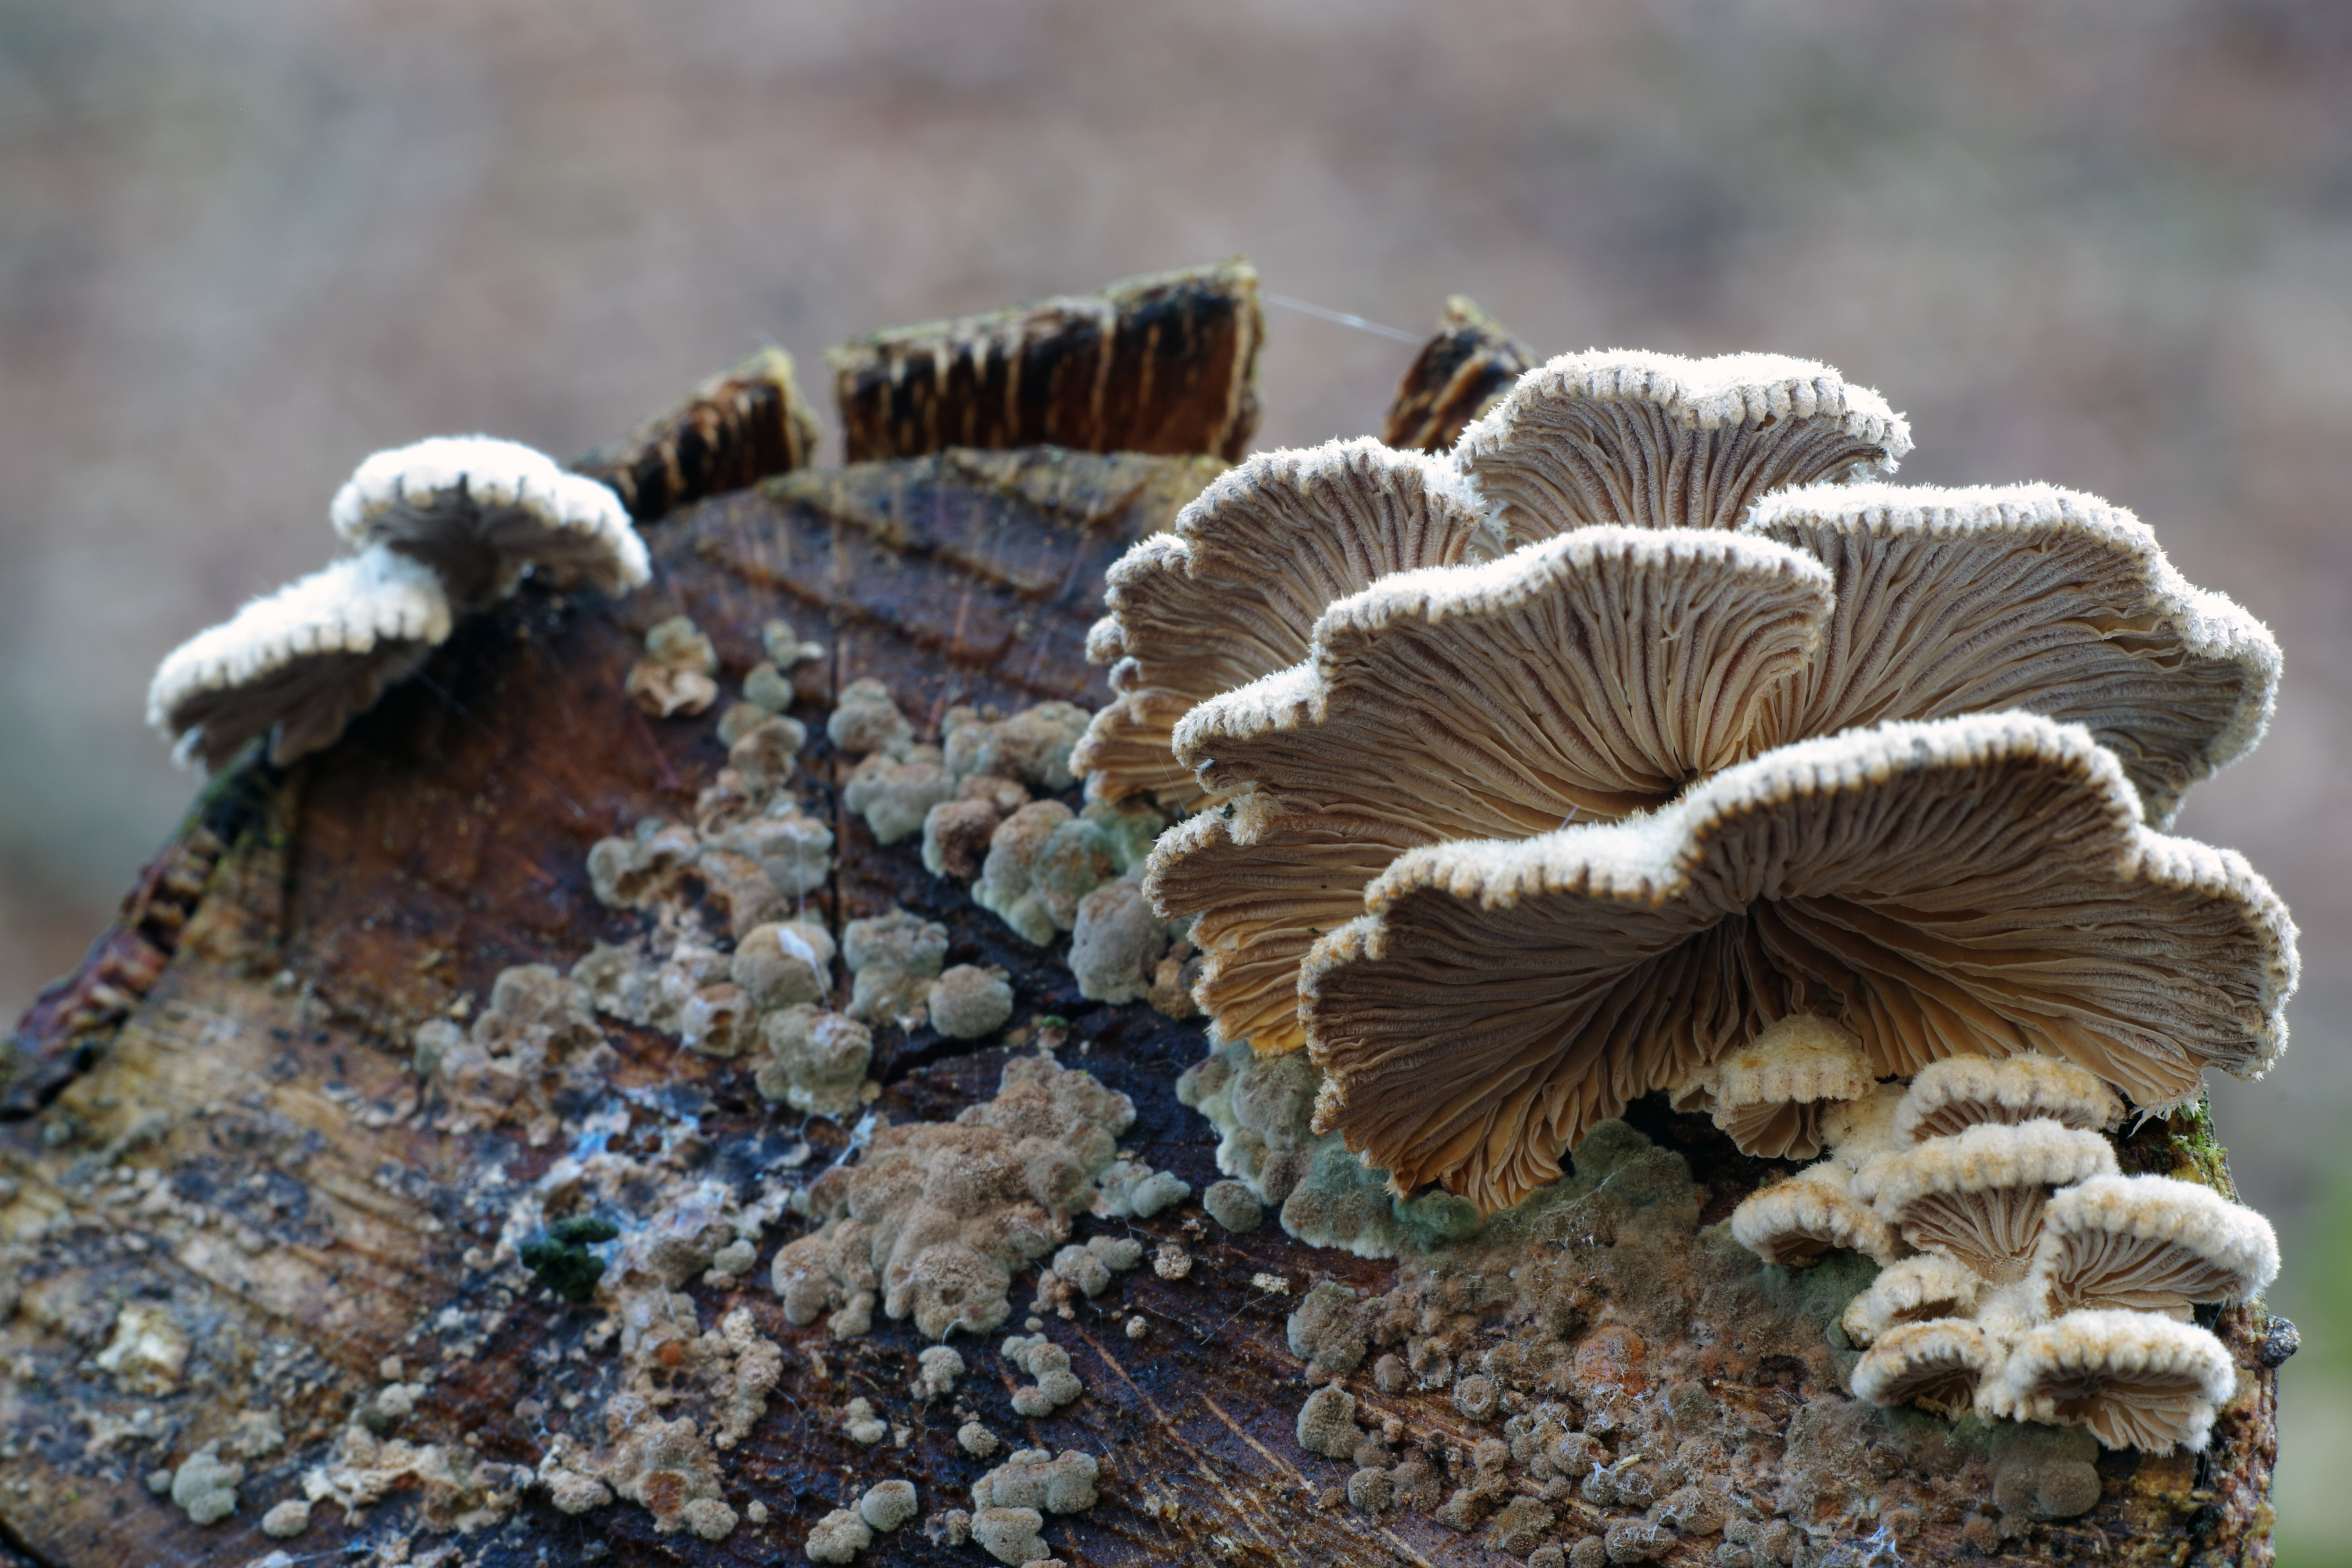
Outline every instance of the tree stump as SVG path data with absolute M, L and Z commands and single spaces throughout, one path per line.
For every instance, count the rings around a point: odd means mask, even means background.
M 650 720 L 622 690 L 647 626 L 683 612 L 712 637 L 730 683 L 761 658 L 761 626 L 781 614 L 829 651 L 793 671 L 806 805 L 830 816 L 839 868 L 810 901 L 833 925 L 900 908 L 947 927 L 950 961 L 1001 967 L 1017 995 L 1012 1030 L 974 1044 L 887 1026 L 876 1031 L 877 1118 L 941 1121 L 993 1095 L 1005 1062 L 1047 1046 L 1134 1101 L 1122 1151 L 1191 1183 L 1196 1197 L 1146 1220 L 1078 1223 L 1190 1257 L 1180 1278 L 1142 1268 L 1039 1314 L 1087 1392 L 1046 1416 L 1016 1414 L 1012 1364 L 963 1335 L 964 1400 L 1007 1445 L 1096 1455 L 1098 1501 L 1043 1521 L 1051 1550 L 1067 1563 L 1496 1563 L 1537 1561 L 1829 1564 L 1952 1559 L 2169 1564 L 2268 1562 L 2275 1376 L 2294 1331 L 2253 1306 L 2212 1320 L 2242 1374 L 2204 1455 L 2096 1454 L 2096 1506 L 2054 1504 L 2034 1458 L 1983 1431 L 1852 1402 L 1833 1321 L 1853 1278 L 1767 1269 L 1728 1251 L 1719 1221 L 1776 1165 L 1738 1155 L 1706 1120 L 1642 1104 L 1625 1141 L 1653 1172 L 1687 1168 L 1654 1203 L 1596 1190 L 1562 1209 L 1542 1258 L 1393 1263 L 1304 1246 L 1274 1223 L 1236 1235 L 1202 1215 L 1218 1135 L 1174 1087 L 1208 1051 L 1200 1025 L 1079 995 L 1061 942 L 1035 948 L 844 808 L 822 717 L 851 680 L 881 679 L 927 739 L 950 707 L 1108 699 L 1083 650 L 1109 561 L 1159 528 L 1223 466 L 1217 457 L 968 447 L 751 481 L 723 452 L 677 461 L 676 419 L 597 462 L 638 476 L 656 582 L 625 600 L 525 592 L 469 626 L 331 751 L 281 771 L 252 760 L 215 779 L 82 967 L 28 1015 L 11 1047 L 0 1139 L 0 1557 L 58 1566 L 318 1561 L 501 1563 L 797 1562 L 813 1527 L 886 1477 L 914 1483 L 920 1517 L 860 1552 L 867 1564 L 988 1562 L 945 1518 L 994 1464 L 960 1447 L 948 1399 L 910 1394 L 924 1340 L 903 1320 L 848 1339 L 788 1321 L 765 1266 L 806 1223 L 781 1217 L 749 1275 L 683 1287 L 705 1331 L 740 1310 L 783 1362 L 764 1412 L 718 1464 L 734 1527 L 716 1541 L 633 1500 L 568 1513 L 531 1473 L 613 1395 L 611 1302 L 564 1300 L 515 1261 L 512 1203 L 586 1133 L 678 1177 L 782 1191 L 853 1154 L 853 1128 L 787 1114 L 751 1090 L 750 1068 L 612 1019 L 601 1082 L 538 1147 L 515 1125 L 465 1129 L 410 1061 L 416 1026 L 478 1007 L 510 965 L 571 963 L 641 923 L 592 895 L 587 850 L 647 816 L 686 816 L 726 758 L 715 719 Z M 320 1500 L 297 1537 L 259 1528 L 360 1427 L 403 1449 L 365 1500 Z M 1521 1453 L 1546 1399 L 1574 1408 L 1623 1484 L 1570 1487 Z M 2190 1111 L 2121 1139 L 2124 1165 L 2228 1184 L 2209 1122 Z M 1411 1299 L 1421 1317 L 1351 1361 L 1316 1344 L 1331 1304 Z M 1756 1519 L 1642 1523 L 1669 1484 L 1744 1499 Z M 191 1455 L 238 1468 L 234 1512 L 196 1524 Z M 856 1442 L 845 1411 L 862 1397 L 892 1432 Z M 806 443 L 769 433 L 759 468 L 801 462 Z M 1539 1301 L 1512 1269 L 1560 1258 Z M 1230 437 L 1247 384 L 1202 426 Z M 689 1390 L 667 1409 L 711 1423 L 709 1399 Z M 1547 1342 L 1542 1367 L 1495 1347 Z M 727 419 L 710 416 L 696 439 L 725 447 Z

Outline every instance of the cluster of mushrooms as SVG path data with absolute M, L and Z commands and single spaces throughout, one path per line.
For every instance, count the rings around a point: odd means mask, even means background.
M 1717 1068 L 1716 1121 L 1741 1141 L 1828 1157 L 1746 1199 L 1731 1218 L 1733 1237 L 1772 1265 L 1810 1264 L 1837 1247 L 1863 1252 L 1884 1267 L 1845 1310 L 1841 1325 L 1851 1342 L 1869 1347 L 1851 1374 L 1854 1393 L 1874 1403 L 2088 1427 L 2102 1443 L 2160 1453 L 2204 1447 L 2218 1405 L 2235 1389 L 2235 1366 L 2214 1334 L 2186 1321 L 2195 1306 L 2240 1302 L 2268 1286 L 2279 1267 L 2275 1237 L 2264 1218 L 2201 1185 L 2158 1174 L 2122 1176 L 2105 1131 L 2122 1117 L 2122 1102 L 2094 1073 L 2045 1057 L 1949 1058 L 1925 1068 L 1907 1087 L 1873 1081 L 1858 1039 L 1825 1018 L 1796 1016 L 1775 1024 Z
M 1801 1159 L 1836 1125 L 1843 1149 L 1758 1204 L 1837 1205 L 1847 1226 L 1819 1243 L 1923 1256 L 1894 1271 L 1859 1391 L 1989 1412 L 2087 1423 L 2106 1441 L 2200 1444 L 2228 1363 L 2211 1337 L 2159 1313 L 2259 1289 L 2275 1248 L 2231 1240 L 2237 1272 L 2137 1296 L 2074 1291 L 2039 1251 L 2219 1225 L 2179 1184 L 2118 1188 L 2101 1125 L 2194 1100 L 2208 1066 L 2251 1078 L 2277 1059 L 2297 964 L 2292 920 L 2239 855 L 2160 833 L 2187 790 L 2261 738 L 2281 668 L 2269 632 L 2230 600 L 2185 583 L 2137 518 L 2094 497 L 2042 485 L 1946 489 L 1886 483 L 1910 437 L 1883 399 L 1818 363 L 1756 354 L 1698 361 L 1615 352 L 1561 356 L 1528 374 L 1442 457 L 1357 441 L 1250 458 L 1117 564 L 1090 647 L 1115 691 L 1076 753 L 1097 799 L 1147 795 L 1192 814 L 1155 846 L 1145 888 L 1162 917 L 1188 916 L 1205 962 L 1195 994 L 1218 1041 L 1307 1054 L 1323 1076 L 1314 1118 L 1408 1193 L 1434 1182 L 1492 1213 L 1555 1181 L 1583 1132 L 1654 1090 L 1706 1110 L 1749 1153 Z M 2058 1075 L 2095 1110 L 1906 1123 L 1916 1136 L 1864 1175 L 1856 1157 L 1952 1073 L 1984 1068 L 2000 1087 Z M 2118 1306 L 2109 1384 L 2161 1363 L 2190 1391 L 2152 1415 L 2052 1394 L 2087 1342 L 2065 1334 Z M 1953 1167 L 1999 1246 L 1926 1218 Z M 1966 1271 L 1979 1284 L 1965 1297 L 1933 1295 Z
M 646 550 L 618 495 L 595 479 L 566 471 L 543 453 L 512 441 L 479 436 L 432 438 L 367 458 L 331 500 L 329 520 L 352 553 L 243 607 L 228 621 L 202 632 L 167 655 L 151 683 L 147 719 L 175 740 L 181 756 L 216 771 L 258 737 L 268 737 L 270 760 L 281 765 L 333 743 L 352 719 L 416 671 L 459 622 L 512 594 L 528 573 L 617 594 L 646 584 L 651 575 Z

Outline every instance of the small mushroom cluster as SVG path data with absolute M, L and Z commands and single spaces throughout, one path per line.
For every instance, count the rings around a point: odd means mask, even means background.
M 1913 1404 L 1939 1414 L 2084 1426 L 2104 1445 L 2158 1453 L 2204 1447 L 2216 1411 L 2236 1387 L 2235 1365 L 2214 1334 L 2187 1321 L 2193 1306 L 2241 1302 L 2266 1287 L 2279 1267 L 2274 1235 L 2262 1216 L 2199 1184 L 2161 1175 L 2122 1176 L 2104 1131 L 2122 1116 L 2121 1101 L 2095 1074 L 2047 1058 L 1952 1058 L 1926 1067 L 1907 1089 L 1869 1083 L 1859 1043 L 1821 1021 L 1759 1038 L 1742 1079 L 1778 1081 L 1767 1093 L 1746 1093 L 1732 1120 L 1809 1120 L 1829 1156 L 1746 1200 L 1732 1216 L 1733 1237 L 1770 1264 L 1811 1263 L 1835 1247 L 1863 1251 L 1885 1267 L 1842 1316 L 1844 1333 L 1867 1350 L 1851 1373 L 1854 1394 L 1879 1405 Z M 1825 1094 L 1812 1091 L 1837 1075 L 1822 1064 L 1842 1054 L 1848 1078 Z
M 527 573 L 615 595 L 644 584 L 651 574 L 646 552 L 620 498 L 600 482 L 562 469 L 542 453 L 511 441 L 468 437 L 434 438 L 370 456 L 338 491 L 330 508 L 331 522 L 352 553 L 241 608 L 230 620 L 197 635 L 165 657 L 150 685 L 148 721 L 174 739 L 181 755 L 218 770 L 257 738 L 268 738 L 270 760 L 281 765 L 330 745 L 389 689 L 415 674 L 463 616 L 481 612 L 514 592 Z
M 2278 1057 L 2296 969 L 2293 924 L 2266 883 L 2235 855 L 2158 833 L 2188 787 L 2252 745 L 2272 710 L 2280 658 L 2269 633 L 2231 602 L 2183 582 L 2141 522 L 2096 498 L 2039 485 L 1947 490 L 1885 484 L 1909 431 L 1879 396 L 1809 361 L 1592 353 L 1538 366 L 1439 458 L 1361 440 L 1249 458 L 1114 566 L 1089 654 L 1109 663 L 1114 694 L 1075 754 L 1099 802 L 1148 795 L 1193 814 L 1155 845 L 1143 886 L 1161 916 L 1186 917 L 1205 960 L 1195 993 L 1218 1041 L 1307 1052 L 1322 1077 L 1314 1121 L 1410 1192 L 1434 1182 L 1493 1212 L 1554 1181 L 1586 1131 L 1656 1089 L 1693 1105 L 1751 1092 L 1737 1058 L 1780 1020 L 1820 1015 L 1859 1037 L 1869 1079 L 1911 1076 L 1937 1060 L 2041 1054 L 2080 1066 L 2151 1110 L 2194 1100 L 2208 1067 L 2254 1077 Z M 1806 1117 L 1774 1114 L 1734 1135 L 1789 1153 L 1806 1145 Z

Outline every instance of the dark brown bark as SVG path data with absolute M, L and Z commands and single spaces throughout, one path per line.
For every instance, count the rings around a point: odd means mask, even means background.
M 1245 452 L 1258 419 L 1254 367 L 1264 332 L 1255 268 L 1236 261 L 1123 280 L 1091 297 L 1054 299 L 1008 310 L 891 331 L 830 350 L 848 461 L 910 458 L 953 447 L 1003 448 L 1045 445 L 1095 452 L 1207 453 L 1233 461 Z
M 709 496 L 750 486 L 762 479 L 805 467 L 814 460 L 821 426 L 796 386 L 793 359 L 779 349 L 769 348 L 692 389 L 676 408 L 649 419 L 631 434 L 601 447 L 572 466 L 614 489 L 635 518 L 643 522 Z
M 1540 358 L 1466 296 L 1449 297 L 1436 335 L 1425 345 L 1400 382 L 1382 431 L 1382 439 L 1391 446 L 1435 452 L 1449 450 L 1467 426 Z

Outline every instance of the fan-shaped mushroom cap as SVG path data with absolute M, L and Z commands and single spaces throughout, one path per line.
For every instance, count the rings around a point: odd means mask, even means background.
M 2187 787 L 2252 747 L 2267 726 L 2280 674 L 2281 652 L 2267 628 L 2226 596 L 2190 586 L 2169 563 L 2150 530 L 2129 512 L 2090 495 L 2039 485 L 1951 489 L 1880 484 L 1828 485 L 1773 495 L 1759 501 L 1739 531 L 1796 546 L 1823 561 L 1835 576 L 1837 599 L 1818 659 L 1773 698 L 1759 738 L 1766 745 L 1877 722 L 2014 708 L 2083 725 L 2120 758 L 2155 825 L 2168 821 Z
M 2011 1346 L 2003 1369 L 1979 1385 L 1978 1409 L 1989 1417 L 2087 1426 L 2102 1444 L 2112 1448 L 2135 1447 L 2158 1457 L 2180 1447 L 2195 1451 L 2205 1447 L 2217 1405 L 2231 1397 L 2237 1372 L 2225 1348 L 2210 1331 L 2161 1316 L 2132 1310 L 2074 1311 L 2025 1333 Z
M 563 583 L 585 581 L 611 594 L 641 585 L 650 578 L 648 556 L 620 499 L 602 483 L 562 469 L 549 457 L 520 443 L 478 436 L 437 437 L 374 454 L 362 462 L 333 499 L 329 514 L 338 532 L 354 545 L 383 543 L 433 566 L 461 612 L 481 610 L 511 592 L 526 567 L 541 567 Z
M 1996 1061 L 1979 1058 L 1951 1058 L 1922 1068 L 1896 1111 L 1894 1131 L 1903 1144 L 1957 1133 L 1971 1126 L 1989 1123 L 2013 1124 L 2049 1119 L 2077 1129 L 2100 1130 L 2112 1126 L 2123 1113 L 2120 1100 L 2095 1074 L 2075 1065 L 2036 1054 Z
M 2116 1170 L 2114 1150 L 2101 1135 L 2043 1121 L 2017 1125 L 1980 1124 L 1951 1137 L 1936 1139 L 1873 1163 L 1858 1192 L 1913 1247 L 1958 1258 L 1992 1284 L 2009 1284 L 2023 1276 L 2041 1235 L 2044 1207 L 2050 1190 Z
M 2037 1300 L 2052 1314 L 2087 1309 L 2134 1309 L 2187 1319 L 2190 1304 L 2237 1302 L 2266 1288 L 2277 1273 L 2279 1259 L 2274 1232 L 2263 1216 L 2196 1184 L 2158 1175 L 2100 1175 L 2053 1195 L 2029 1278 Z
M 1914 1404 L 1937 1414 L 1953 1415 L 1969 1408 L 1989 1369 L 1998 1369 L 2000 1350 L 1976 1325 L 1952 1318 L 1902 1324 L 1881 1335 L 1853 1368 L 1851 1385 L 1855 1396 L 1879 1406 Z
M 1181 511 L 1171 531 L 1140 542 L 1105 574 L 1108 613 L 1088 634 L 1087 658 L 1110 668 L 1114 703 L 1098 712 L 1072 758 L 1096 797 L 1116 800 L 1148 790 L 1168 805 L 1194 805 L 1203 797 L 1193 779 L 1169 754 L 1170 729 L 1195 702 L 1295 663 L 1307 654 L 1309 633 L 1325 606 L 1394 572 L 1458 562 L 1478 530 L 1478 510 L 1445 462 L 1363 439 L 1258 454 L 1220 477 Z
M 1835 1247 L 1860 1251 L 1885 1265 L 1903 1256 L 1903 1243 L 1869 1205 L 1849 1194 L 1842 1168 L 1826 1163 L 1811 1166 L 1791 1178 L 1754 1193 L 1735 1209 L 1730 1226 L 1734 1239 L 1770 1265 L 1809 1264 Z
M 1943 1056 L 2045 1053 L 2075 1060 L 2152 1106 L 2193 1094 L 2208 1064 L 2251 1077 L 2284 1047 L 2283 1004 L 2294 984 L 2294 926 L 2270 888 L 2235 854 L 2148 832 L 2116 762 L 2079 727 L 2003 714 L 1896 725 L 1788 746 L 1707 780 L 1654 816 L 1617 826 L 1571 827 L 1522 842 L 1455 842 L 1408 852 L 1370 886 L 1366 916 L 1321 939 L 1302 966 L 1303 1018 L 1329 1086 L 1318 1118 L 1409 1187 L 1438 1180 L 1492 1210 L 1557 1177 L 1559 1152 L 1641 1093 L 1682 1083 L 1759 1025 L 1797 1010 L 1832 1013 L 1862 1037 L 1874 1077 L 1907 1076 Z
M 1210 958 L 1196 996 L 1222 1039 L 1249 1038 L 1262 1049 L 1295 1048 L 1305 1037 L 1297 1019 L 1297 964 L 1317 935 L 1362 913 L 1362 889 L 1402 849 L 1442 838 L 1538 834 L 1580 812 L 1613 817 L 1667 799 L 1686 780 L 1738 757 L 1762 695 L 1792 675 L 1827 610 L 1825 573 L 1801 552 L 1724 535 L 1609 528 L 1582 531 L 1486 564 L 1398 574 L 1328 608 L 1315 625 L 1312 658 L 1197 706 L 1175 727 L 1174 750 L 1213 794 L 1237 790 L 1234 813 L 1200 816 L 1155 852 L 1148 890 L 1164 915 L 1202 915 L 1192 939 Z
M 1698 360 L 1622 350 L 1562 354 L 1527 373 L 1499 405 L 1464 432 L 1454 459 L 1491 506 L 1503 550 L 1596 522 L 1655 527 L 1730 528 L 1762 493 L 1783 487 L 1889 473 L 1912 446 L 1907 426 L 1874 390 L 1846 384 L 1836 371 L 1818 363 L 1770 354 L 1738 354 Z
M 1866 1346 L 1900 1326 L 1938 1319 L 1968 1316 L 1976 1303 L 1983 1283 L 1970 1268 L 1954 1258 L 1933 1253 L 1903 1259 L 1881 1270 L 1869 1288 L 1852 1299 L 1840 1321 L 1850 1341 Z
M 1858 1100 L 1874 1087 L 1860 1041 L 1850 1030 L 1815 1014 L 1793 1014 L 1766 1026 L 1748 1045 L 1727 1055 L 1714 1068 L 1713 1121 L 1745 1152 L 1768 1158 L 1808 1159 L 1822 1148 L 1821 1119 L 1828 1105 Z
M 280 765 L 332 743 L 352 717 L 373 706 L 386 688 L 408 677 L 452 629 L 451 609 L 437 575 L 423 563 L 377 545 L 245 605 L 230 620 L 197 635 L 165 657 L 150 685 L 147 719 L 210 768 L 219 768 L 253 738 L 275 731 L 270 755 Z

